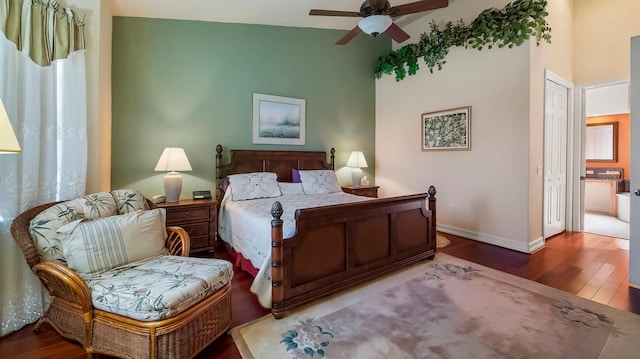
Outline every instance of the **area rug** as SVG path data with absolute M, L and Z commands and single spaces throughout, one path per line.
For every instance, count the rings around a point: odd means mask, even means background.
M 450 244 L 451 243 L 449 239 L 443 235 L 439 233 L 436 233 L 436 247 L 439 248 L 443 248 Z
M 439 252 L 435 260 L 422 262 L 374 281 L 289 312 L 282 320 L 276 320 L 269 315 L 233 329 L 232 335 L 243 358 L 267 359 L 272 358 L 398 358 L 563 358 L 640 358 L 640 316 L 602 305 L 544 285 L 462 260 Z

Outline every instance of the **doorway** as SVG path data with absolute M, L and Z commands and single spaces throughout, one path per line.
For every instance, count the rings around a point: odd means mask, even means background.
M 582 231 L 628 240 L 630 236 L 629 214 L 630 210 L 629 193 L 630 163 L 630 126 L 629 81 L 624 80 L 585 87 L 582 98 L 584 113 L 582 117 L 582 129 L 584 144 L 582 164 L 584 190 L 582 194 Z

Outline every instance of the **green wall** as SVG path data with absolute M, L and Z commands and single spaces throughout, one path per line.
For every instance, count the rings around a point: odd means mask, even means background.
M 183 197 L 189 198 L 192 190 L 214 189 L 215 173 L 215 146 L 222 143 L 227 156 L 229 149 L 327 150 L 336 147 L 336 168 L 340 184 L 350 184 L 350 170 L 343 167 L 352 149 L 364 151 L 370 167 L 362 171 L 373 179 L 374 170 L 375 114 L 375 89 L 374 68 L 377 57 L 392 46 L 387 36 L 375 39 L 361 34 L 345 46 L 333 45 L 346 31 L 318 29 L 139 18 L 113 17 L 112 110 L 112 188 L 137 188 L 147 195 L 162 193 L 162 173 L 152 171 L 164 147 L 184 147 L 194 171 L 183 173 Z M 299 98 L 306 99 L 306 146 L 252 145 L 252 93 Z

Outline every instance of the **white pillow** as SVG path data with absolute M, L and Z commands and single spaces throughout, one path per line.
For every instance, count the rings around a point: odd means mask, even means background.
M 304 195 L 305 193 L 302 186 L 302 183 L 279 182 L 278 182 L 282 195 Z
M 275 173 L 265 172 L 253 172 L 255 173 L 238 174 L 230 175 L 228 176 L 231 189 L 232 195 L 234 201 L 244 200 L 260 198 L 268 198 L 281 196 L 281 192 L 277 182 L 277 176 Z
M 338 185 L 337 178 L 334 171 L 330 170 L 308 170 L 310 171 L 299 170 L 302 188 L 306 194 L 324 194 L 340 192 L 342 191 L 340 186 Z
M 127 214 L 94 219 L 83 219 L 66 224 L 58 229 L 62 244 L 62 249 L 67 261 L 67 265 L 85 279 L 94 277 L 101 273 L 126 264 L 153 257 L 166 253 L 165 244 L 167 234 L 165 226 L 166 216 L 165 209 L 160 208 L 146 211 L 141 210 Z

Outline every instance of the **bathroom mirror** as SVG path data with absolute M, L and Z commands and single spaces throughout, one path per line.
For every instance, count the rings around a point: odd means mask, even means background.
M 585 136 L 585 157 L 587 161 L 600 162 L 617 162 L 617 122 L 609 122 L 607 123 L 599 123 L 587 124 Z

